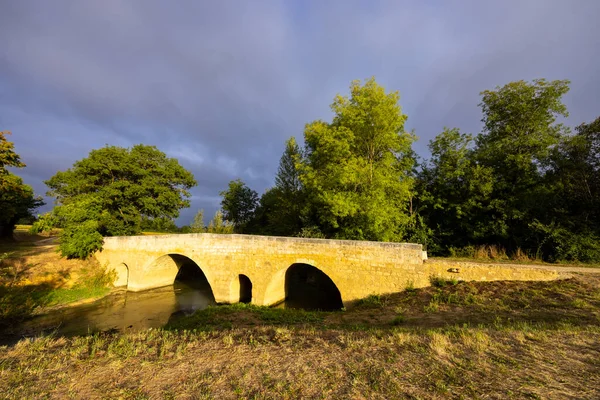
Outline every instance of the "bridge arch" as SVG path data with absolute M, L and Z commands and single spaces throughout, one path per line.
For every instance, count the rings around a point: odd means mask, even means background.
M 168 253 L 150 261 L 144 269 L 153 273 L 146 275 L 146 279 L 153 280 L 153 287 L 158 287 L 172 285 L 177 281 L 186 281 L 193 284 L 202 284 L 204 281 L 214 296 L 214 282 L 210 272 L 207 268 L 202 268 L 200 263 L 193 258 L 180 253 Z
M 129 278 L 129 267 L 124 263 L 120 263 L 111 270 L 116 274 L 113 284 L 116 287 L 121 287 L 128 288 Z
M 290 264 L 287 268 L 277 271 L 267 286 L 264 299 L 264 304 L 277 304 L 287 300 L 292 307 L 328 310 L 335 310 L 343 308 L 342 296 L 338 287 L 331 277 L 325 272 L 311 264 L 300 262 Z
M 253 297 L 253 284 L 251 280 L 246 274 L 240 274 L 236 276 L 231 280 L 230 289 L 229 302 L 234 303 L 238 302 L 243 303 L 252 303 Z

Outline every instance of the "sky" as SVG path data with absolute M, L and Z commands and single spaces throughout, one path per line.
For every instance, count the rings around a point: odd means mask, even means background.
M 219 208 L 220 194 L 231 180 L 240 178 L 260 194 L 272 184 L 286 140 L 293 135 L 302 143 L 304 124 L 317 119 L 331 120 L 330 105 L 336 94 L 348 94 L 351 80 L 373 77 L 389 91 L 399 91 L 402 110 L 409 117 L 405 126 L 420 138 L 413 147 L 421 157 L 428 158 L 427 144 L 446 126 L 477 134 L 481 130 L 480 92 L 513 81 L 539 78 L 571 80 L 571 91 L 563 98 L 571 114 L 565 123 L 573 127 L 600 117 L 600 1 L 596 0 L 417 0 L 413 1 L 291 0 L 161 0 L 0 0 L 0 130 L 9 130 L 17 152 L 28 167 L 14 171 L 41 196 L 47 191 L 43 181 L 88 155 L 91 150 L 108 145 L 128 147 L 141 143 L 156 146 L 193 173 L 199 185 L 192 189 L 191 208 L 182 210 L 178 225 L 189 224 L 199 208 L 209 217 Z M 54 200 L 49 198 L 41 212 L 50 210 Z

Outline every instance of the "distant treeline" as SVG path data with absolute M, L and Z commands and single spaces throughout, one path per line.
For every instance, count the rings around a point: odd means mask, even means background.
M 260 197 L 240 180 L 232 181 L 222 195 L 222 207 L 225 217 L 239 233 L 387 241 L 421 242 L 434 255 L 474 256 L 477 251 L 483 256 L 590 262 L 600 262 L 600 118 L 571 130 L 556 120 L 569 114 L 561 98 L 569 91 L 569 82 L 540 80 L 515 82 L 483 92 L 481 103 L 483 131 L 475 135 L 463 133 L 457 128 L 446 128 L 429 143 L 431 158 L 421 161 L 410 148 L 416 137 L 404 130 L 405 117 L 398 104 L 398 92 L 387 93 L 372 79 L 364 83 L 352 82 L 350 97 L 337 96 L 332 105 L 334 116 L 331 122 L 316 121 L 306 125 L 304 133 L 305 147 L 300 149 L 293 138 L 288 140 L 273 187 Z
M 406 118 L 399 105 L 399 92 L 387 92 L 372 79 L 352 82 L 349 96 L 336 96 L 331 106 L 334 116 L 331 121 L 313 121 L 304 127 L 304 146 L 299 146 L 293 137 L 287 141 L 273 186 L 260 196 L 240 180 L 231 181 L 222 193 L 221 209 L 206 227 L 201 209 L 189 226 L 178 228 L 174 222 L 181 208 L 189 207 L 190 188 L 197 184 L 192 174 L 153 146 L 137 145 L 130 149 L 109 146 L 91 152 L 88 156 L 45 182 L 57 201 L 54 209 L 34 223 L 34 232 L 62 226 L 61 249 L 65 256 L 84 258 L 102 246 L 102 236 L 129 235 L 143 231 L 234 233 L 423 243 L 433 255 L 509 257 L 561 261 L 600 262 L 600 118 L 572 129 L 559 122 L 569 114 L 561 99 L 569 90 L 568 80 L 515 82 L 481 93 L 482 132 L 474 135 L 461 132 L 458 128 L 446 128 L 429 142 L 430 159 L 420 160 L 411 147 L 418 137 L 404 129 Z M 23 166 L 4 135 L 0 134 L 0 175 L 2 216 L 0 234 L 11 233 L 17 220 L 28 217 L 41 202 L 20 179 L 7 172 L 4 166 Z

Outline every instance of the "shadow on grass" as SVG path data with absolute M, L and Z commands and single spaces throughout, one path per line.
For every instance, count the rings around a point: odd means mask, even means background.
M 164 329 L 170 330 L 194 330 L 205 331 L 278 325 L 309 327 L 319 329 L 339 329 L 356 331 L 367 330 L 387 330 L 400 328 L 413 329 L 434 329 L 461 326 L 487 327 L 498 329 L 535 325 L 548 328 L 600 326 L 600 279 L 595 278 L 591 281 L 587 278 L 547 282 L 458 282 L 451 285 L 434 286 L 387 295 L 373 295 L 349 305 L 348 310 L 339 312 L 308 311 L 295 309 L 282 309 L 241 304 L 217 306 L 198 311 L 190 316 L 174 314 Z
M 47 283 L 33 285 L 14 285 L 0 286 L 0 297 L 2 300 L 0 303 L 0 331 L 19 323 L 27 319 L 32 316 L 36 308 L 50 305 L 53 299 L 52 295 L 55 290 L 54 285 Z

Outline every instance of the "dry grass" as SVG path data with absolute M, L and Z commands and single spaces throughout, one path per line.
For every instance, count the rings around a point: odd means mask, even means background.
M 594 399 L 600 396 L 600 276 L 586 275 L 567 280 L 551 282 L 528 282 L 452 283 L 385 296 L 372 296 L 343 312 L 325 313 L 273 309 L 244 305 L 211 308 L 197 313 L 169 328 L 120 335 L 116 333 L 69 338 L 43 338 L 22 341 L 13 346 L 0 348 L 0 385 L 6 398 L 90 398 L 265 399 L 328 398 L 377 399 L 507 398 Z M 439 305 L 436 312 L 426 312 L 422 309 L 434 300 Z M 399 314 L 403 315 L 402 321 L 394 323 Z
M 459 398 L 504 399 L 509 398 L 600 399 L 600 277 L 595 274 L 577 275 L 572 279 L 548 282 L 476 282 L 436 281 L 432 287 L 414 290 L 409 284 L 405 292 L 382 296 L 370 296 L 340 312 L 312 312 L 241 305 L 212 307 L 175 322 L 167 328 L 126 334 L 106 333 L 68 338 L 60 337 L 43 337 L 0 347 L 0 385 L 3 397 L 9 399 L 47 398 L 195 399 L 286 399 L 309 398 L 336 399 L 432 399 Z M 82 267 L 60 259 L 50 248 L 13 242 L 9 259 L 19 282 L 39 282 L 45 276 L 76 275 Z M 4 269 L 2 277 L 9 279 L 8 269 Z
M 190 399 L 194 398 L 221 399 L 256 398 L 264 399 L 329 398 L 385 399 L 398 398 L 584 398 L 591 399 L 600 397 L 600 329 L 594 328 L 548 331 L 534 329 L 525 333 L 518 329 L 455 328 L 429 331 L 394 330 L 366 332 L 259 327 L 252 329 L 235 329 L 212 332 L 185 332 L 151 331 L 123 336 L 100 335 L 67 339 L 44 338 L 22 342 L 0 354 L 0 381 L 6 398 L 118 398 L 131 399 L 164 398 Z

